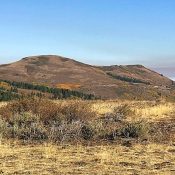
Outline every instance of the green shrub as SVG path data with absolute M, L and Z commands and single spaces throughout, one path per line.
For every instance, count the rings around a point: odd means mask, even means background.
M 111 76 L 112 78 L 127 82 L 134 83 L 142 83 L 147 85 L 151 84 L 150 83 L 143 80 L 131 77 L 124 76 L 116 75 L 110 72 L 107 72 L 107 75 Z

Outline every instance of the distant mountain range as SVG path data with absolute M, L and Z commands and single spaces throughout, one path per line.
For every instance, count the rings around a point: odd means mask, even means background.
M 167 95 L 168 93 L 165 87 L 171 87 L 173 82 L 168 78 L 161 74 L 147 68 L 141 65 L 130 65 L 120 66 L 116 65 L 110 66 L 94 66 L 86 64 L 67 58 L 59 56 L 51 55 L 42 55 L 38 56 L 26 57 L 19 61 L 9 64 L 0 65 L 0 79 L 4 79 L 13 81 L 24 82 L 47 85 L 53 87 L 80 91 L 84 93 L 90 93 L 103 98 L 108 98 L 115 99 L 113 98 L 142 99 L 155 99 L 159 97 L 164 93 Z

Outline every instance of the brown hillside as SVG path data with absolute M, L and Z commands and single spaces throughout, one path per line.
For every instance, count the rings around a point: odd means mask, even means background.
M 98 96 L 101 96 L 105 98 L 116 98 L 128 94 L 132 96 L 137 96 L 144 87 L 145 90 L 142 95 L 146 94 L 151 97 L 151 93 L 147 91 L 154 91 L 154 86 L 169 86 L 173 83 L 171 80 L 159 74 L 140 65 L 116 66 L 107 66 L 101 67 L 84 64 L 71 59 L 58 56 L 50 55 L 46 55 L 42 56 L 35 56 L 23 58 L 23 59 L 14 63 L 4 65 L 0 65 L 0 79 L 4 79 L 16 81 L 31 82 L 35 83 L 44 84 L 57 87 L 64 87 L 70 89 L 74 89 L 82 91 L 88 93 L 92 93 Z M 123 77 L 127 77 L 148 82 L 149 82 L 149 86 L 142 83 L 136 83 L 124 81 L 110 76 L 108 73 L 119 76 Z M 156 94 L 156 90 L 155 92 L 152 94 Z M 135 92 L 139 91 L 139 93 Z
M 141 65 L 133 65 L 119 66 L 115 65 L 117 66 L 105 66 L 100 68 L 106 72 L 110 72 L 115 75 L 119 75 L 123 77 L 132 77 L 136 79 L 142 80 L 150 83 L 150 84 L 162 86 L 160 85 L 171 85 L 172 81 L 166 77 L 163 76 L 163 75 L 156 72 L 145 67 Z

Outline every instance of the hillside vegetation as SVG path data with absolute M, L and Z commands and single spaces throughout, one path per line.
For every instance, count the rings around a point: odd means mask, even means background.
M 173 81 L 166 77 L 141 65 L 111 66 L 94 66 L 82 63 L 72 59 L 66 58 L 60 56 L 50 55 L 42 55 L 38 56 L 27 57 L 22 59 L 14 63 L 4 65 L 0 65 L 0 79 L 4 79 L 17 82 L 33 83 L 50 87 L 65 89 L 82 92 L 86 94 L 92 94 L 98 97 L 102 97 L 104 99 L 113 99 L 120 98 L 129 99 L 133 100 L 137 98 L 139 100 L 145 99 L 148 100 L 154 100 L 160 97 L 160 93 L 164 96 L 168 96 L 168 93 L 171 93 L 173 86 Z M 135 91 L 139 91 L 139 93 L 135 93 Z M 124 89 L 125 92 L 120 92 Z
M 32 97 L 36 96 L 42 98 L 58 99 L 77 98 L 85 99 L 89 100 L 91 99 L 95 99 L 95 96 L 91 94 L 87 94 L 76 91 L 68 90 L 70 89 L 53 88 L 43 85 L 32 84 L 30 83 L 18 82 L 6 80 L 0 80 L 0 101 L 6 101 L 28 97 Z

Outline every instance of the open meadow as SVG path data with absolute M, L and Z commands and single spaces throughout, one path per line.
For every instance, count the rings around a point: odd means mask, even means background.
M 149 175 L 175 175 L 175 150 L 174 146 L 169 146 L 160 144 L 156 144 L 140 145 L 138 144 L 131 147 L 125 147 L 120 145 L 92 146 L 72 145 L 62 146 L 58 146 L 49 144 L 41 145 L 15 145 L 17 144 L 3 145 L 3 143 L 0 147 L 0 170 L 1 174 L 6 174 L 10 175 L 19 174 L 49 175 L 51 174 L 60 175 L 69 174 L 71 175 L 76 174 L 95 175 L 110 174 L 127 175 L 131 174 L 136 175 L 136 174 Z
M 134 175 L 138 174 L 149 175 L 175 175 L 175 104 L 166 102 L 134 101 L 88 101 L 66 100 L 54 101 L 40 100 L 21 100 L 17 102 L 3 103 L 0 104 L 1 125 L 0 126 L 1 130 L 0 157 L 0 174 L 35 174 L 48 175 L 52 174 L 59 175 L 70 174 L 105 175 L 109 174 L 128 175 Z

